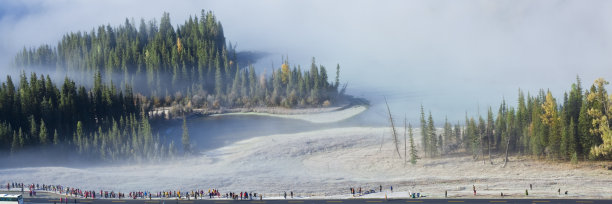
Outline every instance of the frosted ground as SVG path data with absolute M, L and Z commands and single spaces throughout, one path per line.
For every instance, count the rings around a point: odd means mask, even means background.
M 294 191 L 300 198 L 349 198 L 349 187 L 378 190 L 378 185 L 384 185 L 383 193 L 370 194 L 361 197 L 407 197 L 408 192 L 419 192 L 429 197 L 443 197 L 446 190 L 450 197 L 461 197 L 472 198 L 472 185 L 476 186 L 480 197 L 500 197 L 501 192 L 511 198 L 522 198 L 530 183 L 535 188 L 530 191 L 530 197 L 566 197 L 557 195 L 557 189 L 568 192 L 568 197 L 593 198 L 612 198 L 612 172 L 600 167 L 598 163 L 586 163 L 578 167 L 568 163 L 537 161 L 514 156 L 506 167 L 502 169 L 502 158 L 494 158 L 493 165 L 474 160 L 468 156 L 419 160 L 417 165 L 404 164 L 404 159 L 398 156 L 387 127 L 345 127 L 289 134 L 270 135 L 242 140 L 220 148 L 204 152 L 199 156 L 162 162 L 154 165 L 139 164 L 89 168 L 43 167 L 32 168 L 0 169 L 0 183 L 15 181 L 56 184 L 92 190 L 137 191 L 185 190 L 217 188 L 222 192 L 243 191 L 264 193 L 267 198 L 279 198 L 282 192 Z M 329 113 L 322 113 L 330 121 L 336 121 L 363 112 L 358 108 L 349 108 Z M 415 141 L 420 141 L 419 131 L 415 130 Z M 304 116 L 304 120 L 319 117 L 315 115 Z M 394 193 L 389 192 L 391 184 L 394 188 Z M 299 119 L 300 114 L 291 116 Z M 400 151 L 403 158 L 403 144 Z

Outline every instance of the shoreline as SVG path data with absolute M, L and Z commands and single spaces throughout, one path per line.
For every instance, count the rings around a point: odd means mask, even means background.
M 364 109 L 352 114 L 356 115 L 364 111 L 369 107 L 369 101 L 363 98 L 355 98 L 351 96 L 348 96 L 349 98 L 337 105 L 333 105 L 328 107 L 318 107 L 296 108 L 288 108 L 279 106 L 271 107 L 266 106 L 233 108 L 223 108 L 213 109 L 195 108 L 188 111 L 186 117 L 198 116 L 203 117 L 229 115 L 254 115 L 278 117 L 298 119 L 302 118 L 306 115 L 329 113 L 348 110 L 354 108 Z M 173 107 L 158 107 L 148 113 L 153 117 L 158 117 L 164 114 L 166 119 L 181 118 L 181 116 L 174 116 L 171 118 L 167 118 Z M 315 120 L 306 120 L 314 123 L 318 123 Z M 328 122 L 335 122 L 340 120 L 334 120 Z

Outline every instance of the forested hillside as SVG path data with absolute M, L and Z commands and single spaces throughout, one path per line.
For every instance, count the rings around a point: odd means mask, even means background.
M 37 68 L 69 74 L 79 81 L 87 82 L 95 73 L 102 72 L 102 79 L 106 82 L 113 80 L 117 84 L 127 84 L 134 87 L 134 92 L 150 96 L 156 107 L 168 106 L 175 102 L 180 102 L 186 105 L 206 108 L 264 106 L 307 107 L 332 104 L 338 95 L 339 80 L 337 75 L 335 83 L 329 83 L 326 67 L 316 65 L 314 59 L 308 70 L 303 70 L 299 67 L 291 67 L 286 59 L 281 67 L 274 68 L 272 75 L 258 74 L 253 67 L 237 64 L 236 50 L 225 39 L 222 25 L 211 12 L 202 11 L 200 17 L 190 17 L 184 24 L 173 27 L 168 13 L 164 13 L 158 25 L 155 20 L 147 22 L 141 19 L 137 27 L 135 22 L 126 19 L 125 23 L 119 27 L 101 26 L 88 32 L 75 32 L 66 34 L 56 46 L 43 45 L 37 48 L 25 48 L 14 58 L 14 64 L 17 68 L 28 69 Z M 339 75 L 339 65 L 335 73 Z
M 159 136 L 154 136 L 149 123 L 149 113 L 154 108 L 174 105 L 190 108 L 208 108 L 268 106 L 301 107 L 326 106 L 333 104 L 344 91 L 339 91 L 339 66 L 337 66 L 335 82 L 329 82 L 326 68 L 316 64 L 314 58 L 309 69 L 302 71 L 301 66 L 291 68 L 288 59 L 270 74 L 258 74 L 252 66 L 237 64 L 237 53 L 230 43 L 227 47 L 222 25 L 211 12 L 202 11 L 200 17 L 190 17 L 184 24 L 173 27 L 168 13 L 164 13 L 159 24 L 154 20 L 147 22 L 141 20 L 137 28 L 135 22 L 127 20 L 120 27 L 100 26 L 89 32 L 67 33 L 56 46 L 43 45 L 37 48 L 24 49 L 15 56 L 13 68 L 22 70 L 44 70 L 61 75 L 67 75 L 62 84 L 54 83 L 50 77 L 32 73 L 28 80 L 25 71 L 21 72 L 19 84 L 15 84 L 9 75 L 0 88 L 0 140 L 1 154 L 14 153 L 23 149 L 45 146 L 73 148 L 78 153 L 108 160 L 131 159 L 135 160 L 161 158 L 176 153 L 175 144 L 161 144 Z M 182 145 L 185 152 L 191 150 L 188 132 L 184 126 Z
M 576 82 L 572 85 L 569 93 L 564 93 L 562 100 L 555 99 L 550 91 L 540 90 L 536 96 L 519 90 L 517 107 L 510 106 L 504 101 L 500 104 L 496 115 L 490 106 L 485 119 L 479 115 L 477 119 L 466 115 L 464 125 L 460 126 L 458 121 L 454 127 L 446 120 L 444 124 L 442 133 L 437 133 L 430 112 L 428 120 L 425 119 L 425 112 L 421 110 L 422 145 L 427 156 L 437 156 L 460 151 L 464 151 L 473 154 L 475 158 L 490 158 L 490 154 L 507 153 L 517 153 L 555 160 L 566 160 L 577 161 L 581 159 L 612 159 L 612 132 L 610 128 L 612 116 L 612 96 L 608 94 L 604 87 L 610 83 L 602 79 L 597 79 L 589 89 L 583 90 L 581 82 L 578 77 Z

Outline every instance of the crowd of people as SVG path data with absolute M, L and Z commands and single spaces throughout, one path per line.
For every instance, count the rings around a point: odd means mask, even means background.
M 10 182 L 6 184 L 7 191 L 21 191 L 23 194 L 27 188 L 30 197 L 36 197 L 37 191 L 43 191 L 60 195 L 60 203 L 68 202 L 68 198 L 73 199 L 79 198 L 92 199 L 123 199 L 127 198 L 134 199 L 184 199 L 188 200 L 195 199 L 218 199 L 249 200 L 263 200 L 263 194 L 252 192 L 228 192 L 224 194 L 217 189 L 199 190 L 185 191 L 181 192 L 180 190 L 172 191 L 161 191 L 154 193 L 147 191 L 133 191 L 126 194 L 119 192 L 99 190 L 101 191 L 84 190 L 72 187 L 66 187 L 61 185 L 33 184 L 27 184 L 14 182 Z M 377 192 L 375 186 L 374 189 L 366 189 L 350 187 L 350 194 L 354 197 L 360 196 Z M 411 189 L 408 193 L 410 198 L 419 198 L 424 196 L 419 192 L 412 192 Z M 477 196 L 477 190 L 475 185 L 472 186 L 473 195 Z M 378 189 L 378 193 L 383 193 L 383 186 L 379 184 Z M 286 200 L 289 194 L 285 191 L 282 195 Z M 560 187 L 556 192 L 560 195 L 562 194 Z M 290 198 L 294 197 L 293 191 L 290 191 Z M 448 197 L 448 191 L 445 191 L 443 196 Z M 533 189 L 532 184 L 529 184 L 529 190 Z M 392 194 L 393 186 L 390 186 L 389 189 Z M 524 195 L 529 196 L 527 188 Z M 569 191 L 565 191 L 564 194 L 567 195 Z M 500 193 L 502 197 L 507 195 Z
M 74 198 L 97 199 L 101 198 L 112 199 L 122 199 L 126 198 L 135 199 L 162 199 L 184 199 L 188 200 L 195 199 L 204 199 L 208 196 L 208 199 L 225 199 L 244 200 L 263 199 L 263 194 L 251 192 L 230 192 L 223 194 L 217 189 L 199 190 L 185 191 L 181 192 L 180 190 L 170 191 L 160 191 L 155 193 L 148 191 L 134 191 L 126 193 L 100 190 L 100 191 L 85 190 L 72 187 L 65 187 L 61 185 L 33 184 L 28 184 L 13 182 L 9 182 L 6 186 L 8 191 L 19 189 L 24 193 L 24 189 L 28 189 L 30 197 L 36 197 L 36 191 L 43 191 L 58 194 L 66 198 L 61 198 L 62 201 L 67 201 L 69 197 Z

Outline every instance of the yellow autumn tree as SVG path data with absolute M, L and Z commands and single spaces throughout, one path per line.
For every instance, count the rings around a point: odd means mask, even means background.
M 183 46 L 181 42 L 181 39 L 177 37 L 177 49 L 178 53 L 181 53 L 182 49 L 183 51 Z
M 287 84 L 289 79 L 290 72 L 289 65 L 287 63 L 283 63 L 281 67 L 281 79 L 283 84 Z
M 591 148 L 590 153 L 592 156 L 599 157 L 612 157 L 612 130 L 611 130 L 606 116 L 602 116 L 601 124 L 599 130 L 601 132 L 602 144 L 599 145 Z
M 560 125 L 560 118 L 558 113 L 557 108 L 556 102 L 550 91 L 548 91 L 545 100 L 544 104 L 542 104 L 542 108 L 544 112 L 541 116 L 542 123 L 548 127 L 548 150 L 550 154 L 557 155 L 560 151 L 561 138 Z
M 591 148 L 590 153 L 592 157 L 612 157 L 612 132 L 610 128 L 609 119 L 612 112 L 612 95 L 607 95 L 607 92 L 604 87 L 610 83 L 602 78 L 598 78 L 594 83 L 596 90 L 592 92 L 587 95 L 587 102 L 594 104 L 598 104 L 598 107 L 591 107 L 587 112 L 593 119 L 592 123 L 593 127 L 590 131 L 592 134 L 599 135 L 602 140 L 602 144 L 595 146 Z

